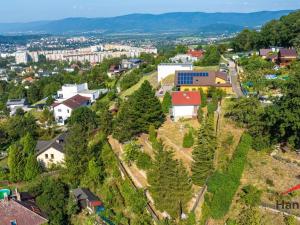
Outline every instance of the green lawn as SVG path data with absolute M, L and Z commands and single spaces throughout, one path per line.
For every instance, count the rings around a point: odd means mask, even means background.
M 134 91 L 138 90 L 140 86 L 141 86 L 144 81 L 148 80 L 153 87 L 156 88 L 157 88 L 158 84 L 157 79 L 157 72 L 154 72 L 149 75 L 146 75 L 142 77 L 140 81 L 136 84 L 134 85 L 130 88 L 121 93 L 120 97 L 122 98 L 126 98 L 124 97 L 131 95 Z

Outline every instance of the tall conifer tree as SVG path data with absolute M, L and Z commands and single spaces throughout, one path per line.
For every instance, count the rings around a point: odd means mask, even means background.
M 202 124 L 199 130 L 197 143 L 193 150 L 192 177 L 193 183 L 200 186 L 204 184 L 209 176 L 211 175 L 214 169 L 214 158 L 216 147 L 216 139 L 214 129 L 214 123 L 212 115 L 211 117 L 205 119 Z

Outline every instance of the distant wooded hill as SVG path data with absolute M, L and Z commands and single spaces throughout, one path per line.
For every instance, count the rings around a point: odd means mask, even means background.
M 31 33 L 68 34 L 87 32 L 97 32 L 106 34 L 117 33 L 172 33 L 176 34 L 187 33 L 230 33 L 240 31 L 245 28 L 256 28 L 271 20 L 280 18 L 280 17 L 293 11 L 289 10 L 285 10 L 283 11 L 266 11 L 250 13 L 213 13 L 193 12 L 169 13 L 157 15 L 149 14 L 133 14 L 122 16 L 107 18 L 69 18 L 53 21 L 40 21 L 24 23 L 0 23 L 0 33 Z
M 253 30 L 247 29 L 243 30 L 237 37 L 233 39 L 232 43 L 232 47 L 237 51 L 247 51 L 255 49 L 263 48 L 267 48 L 271 46 L 294 47 L 300 49 L 300 10 L 293 12 L 288 15 L 284 16 L 277 20 L 273 20 L 267 23 L 262 27 L 260 31 Z

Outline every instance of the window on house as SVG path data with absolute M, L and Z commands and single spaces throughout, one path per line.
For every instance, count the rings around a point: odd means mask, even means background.
M 67 109 L 67 113 L 69 113 L 69 109 Z
M 54 154 L 51 154 L 51 159 L 54 159 Z
M 61 112 L 63 110 L 59 109 L 58 108 L 58 112 Z
M 48 154 L 45 154 L 45 158 L 48 159 Z

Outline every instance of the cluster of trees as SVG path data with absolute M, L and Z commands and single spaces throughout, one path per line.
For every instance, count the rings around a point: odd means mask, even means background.
M 164 122 L 165 118 L 160 101 L 155 95 L 155 92 L 149 82 L 145 81 L 138 90 L 128 97 L 128 99 L 121 104 L 120 109 L 118 113 L 114 122 L 113 135 L 117 139 L 122 142 L 128 141 L 133 137 L 141 133 L 147 133 L 150 125 L 154 125 L 156 129 Z
M 75 202 L 70 195 L 69 187 L 64 181 L 59 178 L 51 178 L 47 177 L 39 180 L 31 184 L 29 188 L 29 192 L 35 197 L 37 205 L 48 215 L 49 221 L 49 225 L 66 225 L 70 224 L 70 220 L 72 215 L 78 211 L 78 208 Z
M 300 130 L 299 123 L 300 119 L 299 114 L 299 104 L 300 72 L 300 63 L 295 63 L 290 71 L 290 75 L 289 80 L 285 81 L 281 86 L 282 97 L 273 98 L 273 104 L 263 107 L 257 97 L 243 98 L 233 101 L 226 114 L 225 115 L 248 129 L 249 132 L 254 139 L 253 146 L 255 149 L 259 150 L 267 148 L 272 144 L 279 143 L 287 143 L 296 149 L 300 148 Z
M 35 147 L 36 143 L 30 133 L 28 133 L 18 141 L 14 143 L 9 147 L 8 152 L 8 160 L 9 176 L 9 180 L 13 182 L 23 181 L 24 180 L 28 181 L 32 180 L 40 174 L 41 168 L 37 160 L 35 153 Z
M 300 47 L 299 24 L 300 12 L 299 10 L 286 16 L 281 17 L 279 20 L 274 20 L 264 25 L 260 31 L 251 30 L 247 29 L 242 32 L 233 40 L 231 44 L 235 51 L 249 51 L 255 49 L 272 46 L 276 46 L 289 47 L 294 46 L 298 48 Z
M 152 131 L 149 139 L 151 140 L 153 148 L 155 149 L 155 154 L 152 166 L 151 167 L 147 174 L 148 180 L 150 187 L 149 189 L 154 200 L 156 208 L 162 211 L 166 211 L 174 221 L 180 219 L 181 213 L 186 211 L 187 205 L 192 196 L 192 184 L 187 171 L 182 162 L 174 159 L 174 155 L 173 151 L 166 148 L 161 141 L 157 140 L 155 132 Z
M 221 56 L 221 55 L 220 51 L 216 45 L 211 45 L 207 47 L 206 50 L 204 57 L 199 61 L 194 64 L 197 66 L 210 66 L 219 65 L 220 60 Z

